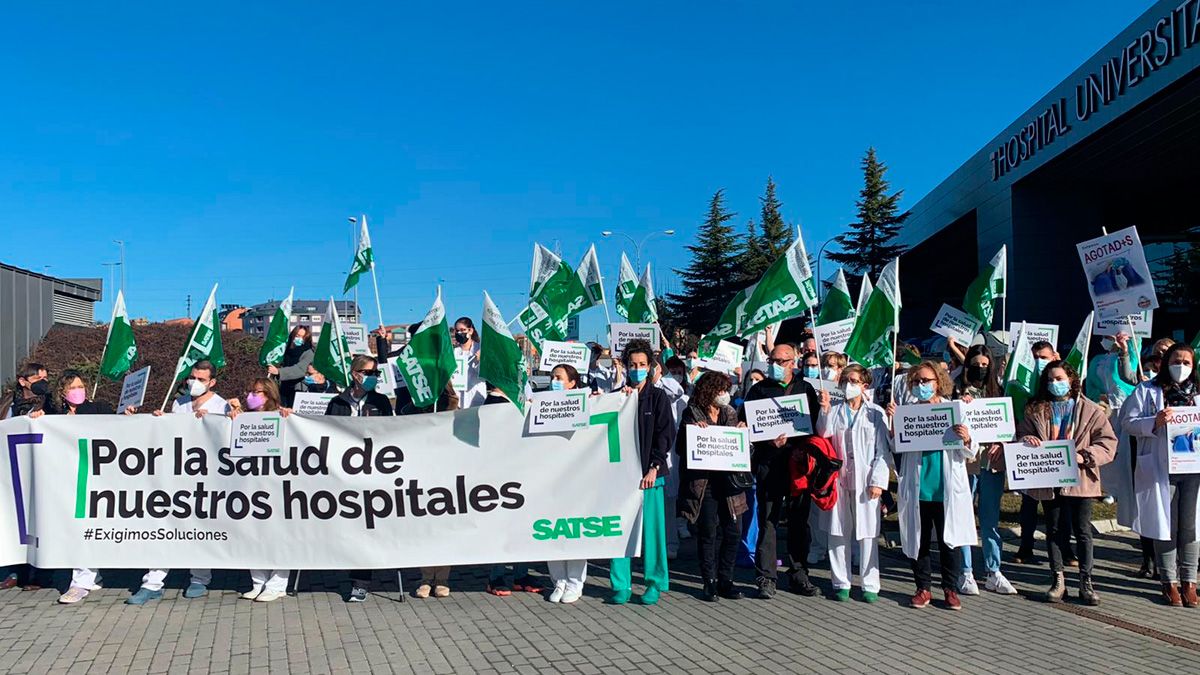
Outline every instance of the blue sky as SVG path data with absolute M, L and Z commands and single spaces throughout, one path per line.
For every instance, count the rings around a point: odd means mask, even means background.
M 0 261 L 63 277 L 107 276 L 103 263 L 119 259 L 115 238 L 127 241 L 126 299 L 133 316 L 182 317 L 189 292 L 196 310 L 214 280 L 221 282 L 220 301 L 249 304 L 284 295 L 293 283 L 299 298 L 338 296 L 352 253 L 348 216 L 366 212 L 372 225 L 384 316 L 389 324 L 420 320 L 441 281 L 450 315 L 480 315 L 481 290 L 488 289 L 506 316 L 516 316 L 527 290 L 532 243 L 556 244 L 573 265 L 595 241 L 606 278 L 614 278 L 624 238 L 601 239 L 600 230 L 624 231 L 635 237 L 673 227 L 674 239 L 652 239 L 642 254 L 656 266 L 661 293 L 669 289 L 713 192 L 724 187 L 740 226 L 756 214 L 766 176 L 776 177 L 787 220 L 801 223 L 811 251 L 853 219 L 863 151 L 874 144 L 909 207 L 1151 4 L 1126 0 L 1043 2 L 880 2 L 504 3 L 204 3 L 23 3 L 8 8 L 0 33 L 4 105 L 0 107 Z M 595 308 L 582 317 L 584 339 L 603 331 L 604 313 Z M 368 321 L 375 322 L 372 293 L 359 294 Z

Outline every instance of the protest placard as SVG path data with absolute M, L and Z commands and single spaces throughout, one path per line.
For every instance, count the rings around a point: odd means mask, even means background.
M 1158 307 L 1153 281 L 1136 227 L 1130 227 L 1122 230 L 1080 243 L 1077 248 L 1084 270 L 1097 318 L 1101 320 L 1116 317 L 1121 317 Z
M 585 388 L 576 390 L 539 392 L 532 395 L 529 411 L 529 432 L 534 433 L 560 433 L 585 428 L 589 425 L 588 402 L 590 391 Z
M 129 406 L 141 407 L 144 402 L 144 397 L 148 383 L 151 366 L 147 365 L 139 370 L 128 373 L 123 380 L 122 391 L 116 411 L 120 415 Z
M 1129 315 L 1093 321 L 1093 335 L 1110 337 L 1122 333 L 1130 336 L 1132 324 L 1132 335 L 1141 338 L 1148 339 L 1152 337 L 1153 319 L 1153 313 L 1151 309 Z
M 329 402 L 338 395 L 334 393 L 320 393 L 296 392 L 292 409 L 294 414 L 314 416 L 324 415 L 327 409 Z
M 1011 442 L 1015 437 L 1015 419 L 1012 399 L 1008 397 L 999 397 L 995 398 L 975 398 L 969 403 L 961 402 L 961 408 L 964 424 L 970 428 L 972 439 L 978 443 Z
M 342 325 L 344 334 L 346 338 L 350 355 L 371 354 L 369 342 L 369 331 L 366 325 L 361 323 L 346 323 Z
M 947 304 L 943 304 L 939 312 L 934 319 L 931 329 L 934 333 L 953 339 L 960 345 L 969 346 L 982 326 L 982 321 L 966 313 Z
M 284 446 L 283 416 L 277 411 L 272 412 L 242 412 L 232 419 L 230 427 L 230 454 L 234 457 L 247 457 L 272 456 L 281 454 Z
M 687 466 L 689 470 L 731 471 L 742 472 L 750 471 L 750 453 L 747 429 L 712 425 L 702 428 L 695 425 L 687 425 Z
M 1043 488 L 1071 487 L 1079 484 L 1079 472 L 1076 459 L 1076 448 L 1073 440 L 1045 441 L 1038 447 L 1029 446 L 1022 443 L 1009 443 L 1004 445 L 1006 471 L 1009 490 L 1023 490 Z
M 1057 351 L 1058 347 L 1059 325 L 1049 324 L 1024 323 L 1028 341 L 1031 346 L 1038 341 L 1047 341 Z M 1009 328 L 1008 336 L 1009 344 L 1008 351 L 1012 352 L 1020 333 L 1022 324 L 1018 322 L 1011 322 Z
M 1172 420 L 1167 426 L 1168 467 L 1171 474 L 1189 474 L 1200 473 L 1200 407 L 1179 407 L 1172 410 Z
M 894 430 L 896 441 L 894 451 L 898 453 L 920 451 L 945 450 L 965 447 L 951 428 L 962 421 L 961 403 L 956 400 L 934 404 L 903 405 L 898 407 L 894 419 Z
M 451 387 L 457 391 L 462 392 L 468 388 L 469 374 L 469 366 L 470 362 L 473 357 L 471 354 L 455 354 L 455 368 L 451 376 Z
M 783 435 L 790 437 L 813 434 L 811 417 L 806 394 L 799 394 L 747 401 L 744 404 L 747 427 L 749 431 L 749 440 L 753 442 L 771 440 Z
M 828 380 L 815 380 L 805 378 L 814 388 L 817 392 L 819 396 L 822 391 L 826 391 L 830 394 L 831 403 L 835 404 L 845 400 L 845 394 L 840 385 L 836 382 Z
M 558 365 L 565 364 L 573 366 L 578 372 L 586 374 L 589 368 L 591 350 L 586 344 L 575 342 L 543 341 L 541 348 L 541 355 L 539 363 L 539 370 L 549 372 Z
M 723 340 L 719 343 L 712 357 L 706 359 L 702 367 L 708 370 L 733 375 L 741 363 L 743 347 L 735 343 Z
M 622 357 L 624 346 L 634 339 L 644 339 L 648 341 L 653 349 L 657 350 L 660 345 L 659 330 L 657 324 L 641 323 L 612 323 L 610 327 L 610 350 L 615 359 Z
M 814 336 L 817 341 L 819 350 L 823 353 L 835 352 L 844 354 L 846 345 L 854 329 L 857 318 L 852 317 L 823 325 L 816 326 L 813 330 Z

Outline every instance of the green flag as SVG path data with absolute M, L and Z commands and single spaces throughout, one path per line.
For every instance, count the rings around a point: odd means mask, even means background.
M 1031 347 L 1024 322 L 1022 322 L 1017 339 L 1010 354 L 1004 380 L 1004 393 L 1013 399 L 1013 410 L 1018 421 L 1024 418 L 1026 405 L 1036 392 L 1039 377 L 1036 360 L 1032 353 Z
M 1065 360 L 1078 374 L 1079 380 L 1083 381 L 1087 378 L 1089 347 L 1091 341 L 1094 316 L 1094 311 L 1087 316 L 1080 330 L 1072 347 Z
M 638 285 L 638 280 L 636 272 L 628 260 L 624 252 L 622 252 L 618 283 L 615 294 L 616 302 L 616 311 L 620 316 L 628 318 L 628 308 Z
M 867 301 L 873 291 L 873 286 L 868 275 L 864 273 L 862 280 L 855 309 L 856 316 L 860 315 L 864 312 Z
M 286 298 L 277 308 L 272 318 L 262 347 L 259 353 L 259 363 L 263 366 L 278 365 L 282 362 L 290 331 L 290 320 L 294 288 L 293 286 Z
M 587 306 L 580 307 L 578 311 L 605 303 L 602 285 L 602 279 L 594 245 L 591 245 L 576 271 L 579 282 L 586 294 Z
M 753 285 L 736 293 L 724 310 L 716 326 L 699 340 L 697 348 L 698 358 L 705 359 L 711 358 L 715 353 L 720 341 L 735 336 L 743 315 L 746 302 L 755 289 Z
M 843 270 L 839 268 L 832 285 L 826 294 L 821 306 L 821 310 L 816 319 L 816 325 L 824 325 L 850 318 L 854 315 L 855 309 L 852 302 Z
M 485 290 L 484 295 L 483 322 L 479 372 L 480 377 L 490 385 L 499 389 L 524 413 L 525 405 L 525 392 L 528 375 L 524 354 L 509 330 L 505 321 Z
M 898 257 L 885 266 L 855 325 L 845 349 L 848 359 L 867 368 L 890 367 L 894 364 L 892 334 L 898 330 L 901 296 L 898 278 Z
M 351 385 L 350 367 L 352 359 L 347 339 L 342 328 L 334 299 L 331 296 L 315 350 L 312 366 L 321 373 L 344 389 Z M 289 305 L 291 299 L 289 293 Z
M 1194 350 L 1200 351 L 1200 332 L 1198 332 L 1193 338 L 1190 344 Z
M 743 323 L 739 326 L 738 335 L 745 337 L 763 329 L 767 326 L 802 314 L 817 303 L 813 277 L 801 234 L 797 229 L 797 238 L 784 254 L 771 265 L 756 285 L 745 306 Z
M 137 357 L 137 348 L 131 325 L 129 321 L 122 292 L 118 291 L 114 305 L 100 367 L 99 374 L 109 380 L 116 381 L 129 371 L 132 363 Z
M 570 301 L 567 297 L 575 290 L 578 297 L 579 276 L 558 256 L 539 244 L 535 244 L 532 267 L 529 304 L 517 317 L 533 345 L 539 348 L 544 340 L 564 341 Z
M 963 310 L 983 322 L 982 331 L 990 330 L 993 322 L 994 314 L 994 299 L 1006 296 L 1006 244 L 998 252 L 988 264 L 984 266 L 979 275 L 969 286 L 963 304 Z
M 658 319 L 656 300 L 652 281 L 650 264 L 648 263 L 631 300 L 628 307 L 628 320 L 632 323 L 656 323 Z
M 218 284 L 214 284 L 209 296 L 195 323 L 183 352 L 179 357 L 172 382 L 172 386 L 190 372 L 192 366 L 199 361 L 208 359 L 217 369 L 226 365 L 222 342 L 215 295 Z
M 371 245 L 366 218 L 364 215 L 361 222 L 358 245 L 350 271 L 344 285 L 343 293 L 347 292 L 357 284 L 361 275 L 370 271 L 374 264 L 373 251 Z
M 440 288 L 439 286 L 435 302 L 406 346 L 402 349 L 398 359 L 398 364 L 412 397 L 414 407 L 423 408 L 435 405 L 438 397 L 452 377 L 456 364 Z

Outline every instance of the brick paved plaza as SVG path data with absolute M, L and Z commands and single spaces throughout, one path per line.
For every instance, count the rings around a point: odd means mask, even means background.
M 268 604 L 238 600 L 236 592 L 249 586 L 246 571 L 218 573 L 209 598 L 188 601 L 178 597 L 186 573 L 173 571 L 165 599 L 140 609 L 121 604 L 141 572 L 106 573 L 106 588 L 74 608 L 54 604 L 59 590 L 5 591 L 0 597 L 0 673 L 166 673 L 559 672 L 995 672 L 1195 672 L 1200 670 L 1200 610 L 1172 609 L 1154 603 L 1155 582 L 1128 578 L 1136 559 L 1136 538 L 1110 534 L 1097 539 L 1097 581 L 1103 604 L 1094 610 L 1071 604 L 1054 608 L 1035 599 L 1047 576 L 1043 565 L 1005 567 L 1022 596 L 964 598 L 965 612 L 953 613 L 936 606 L 916 611 L 903 605 L 912 589 L 907 565 L 897 548 L 884 553 L 884 588 L 879 605 L 780 594 L 774 601 L 746 600 L 709 605 L 700 601 L 693 550 L 686 543 L 672 575 L 673 589 L 657 607 L 604 605 L 607 569 L 594 564 L 586 598 L 574 606 L 553 605 L 530 593 L 501 599 L 484 593 L 485 569 L 456 570 L 450 599 L 398 602 L 394 577 L 378 572 L 379 588 L 365 605 L 344 604 L 344 576 L 332 573 L 304 574 L 299 596 Z M 828 572 L 816 572 L 821 589 L 828 591 Z M 750 582 L 750 572 L 739 569 L 739 580 Z

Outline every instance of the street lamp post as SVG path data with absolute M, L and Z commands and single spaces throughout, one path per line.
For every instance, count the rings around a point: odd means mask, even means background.
M 652 232 L 647 235 L 639 242 L 629 235 L 623 232 L 605 231 L 600 232 L 603 237 L 618 236 L 624 236 L 635 248 L 635 266 L 639 273 L 641 269 L 640 260 L 640 250 L 645 243 L 652 237 L 658 235 L 673 236 L 676 230 L 670 229 Z
M 123 294 L 125 288 L 125 242 L 122 240 L 113 240 L 120 248 L 121 285 L 120 289 Z
M 836 237 L 826 240 L 820 247 L 816 263 L 817 263 L 818 298 L 821 302 L 823 299 L 823 294 L 824 278 L 821 271 L 821 265 L 824 255 L 825 248 L 836 240 Z
M 114 267 L 121 266 L 121 262 L 109 262 L 107 263 L 100 263 L 104 266 L 108 268 L 110 281 L 109 288 L 109 299 L 115 302 L 115 294 L 113 289 L 114 283 Z

